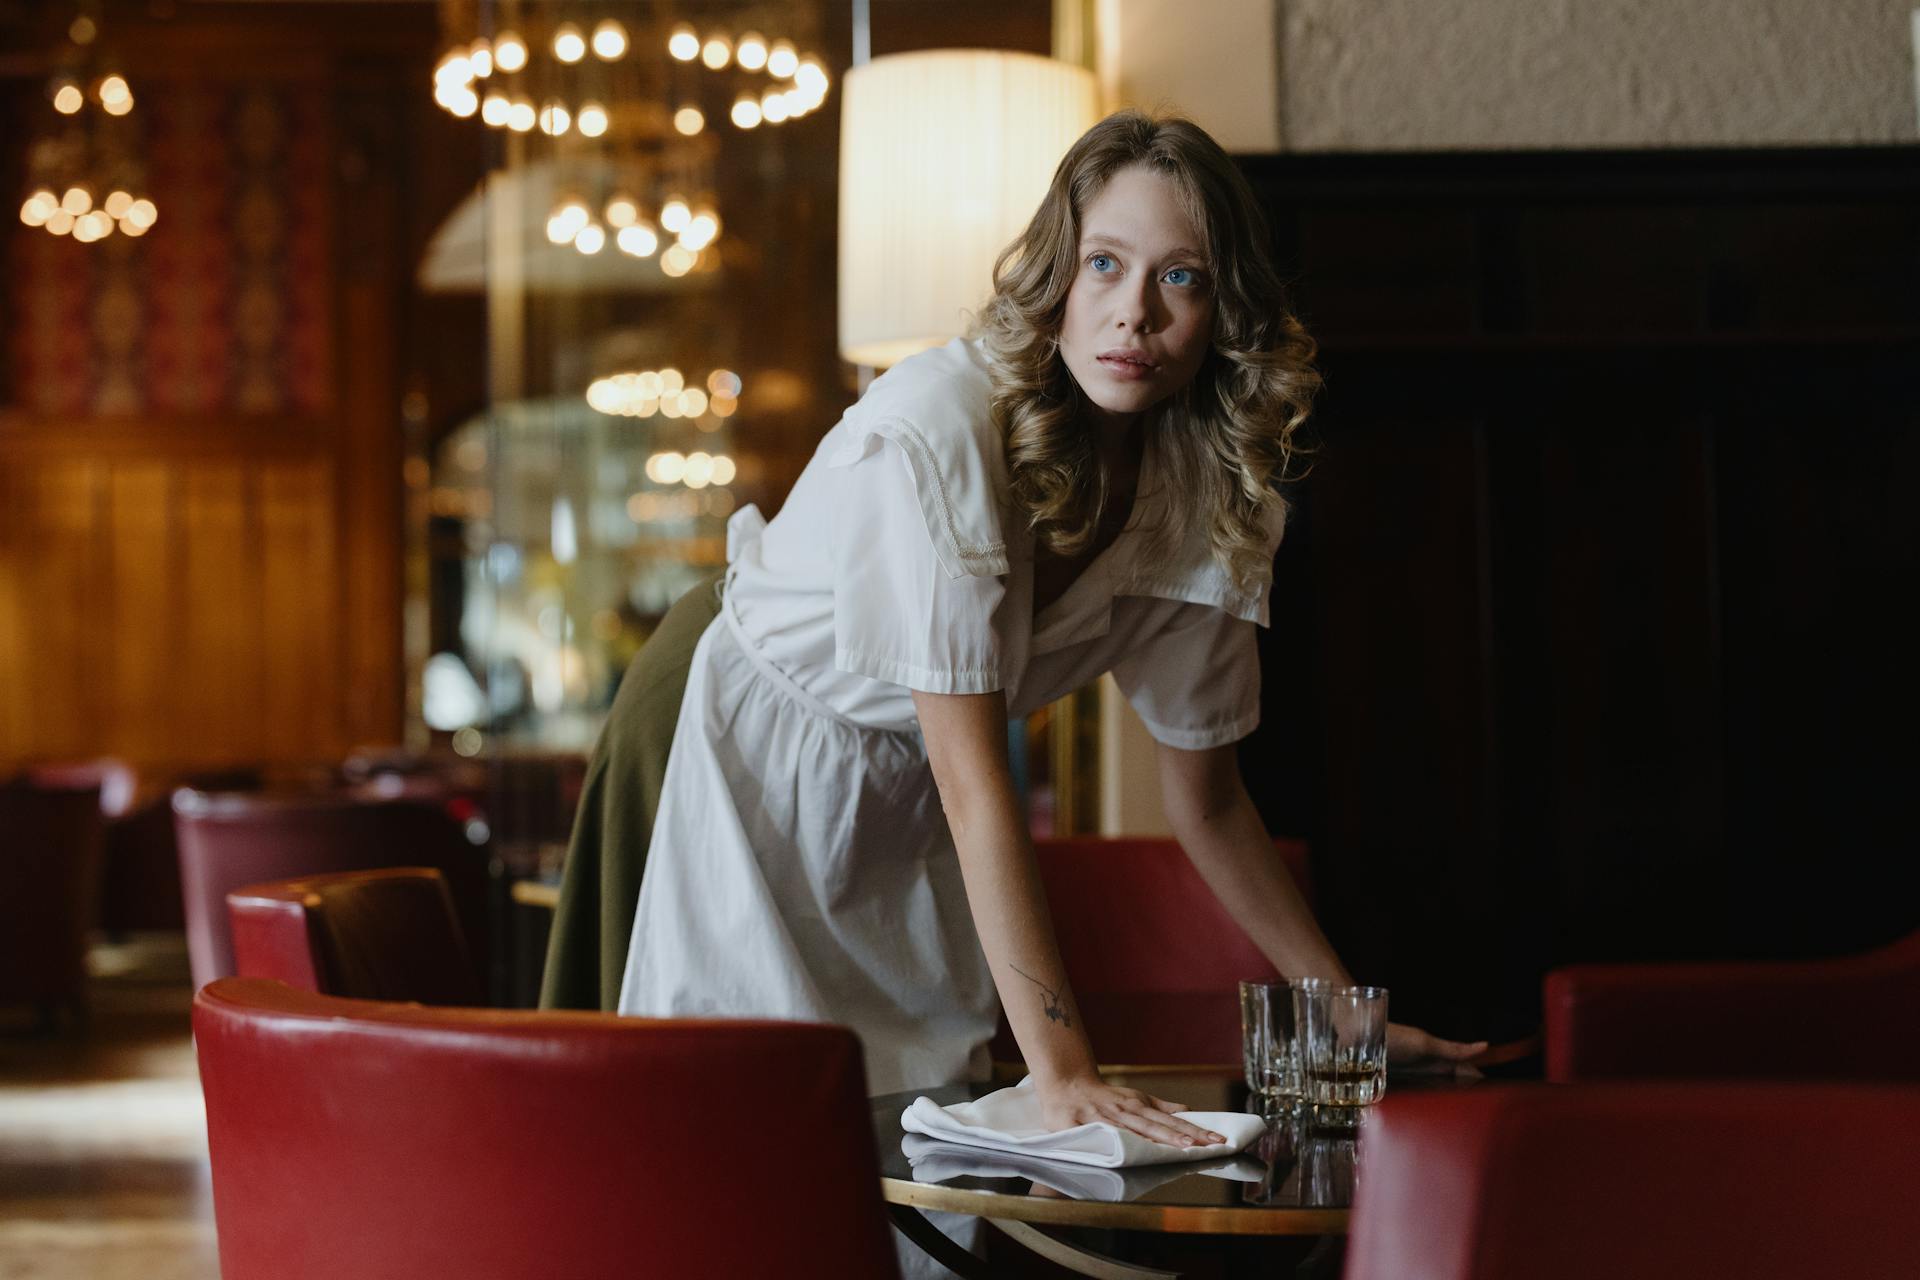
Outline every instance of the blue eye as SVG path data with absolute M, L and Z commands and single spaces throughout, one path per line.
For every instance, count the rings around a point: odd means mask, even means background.
M 1196 284 L 1197 280 L 1191 270 L 1187 268 L 1173 268 L 1166 274 L 1169 279 L 1176 275 L 1183 275 L 1188 277 L 1188 281 L 1171 281 L 1176 284 Z
M 1104 273 L 1098 265 L 1101 261 L 1112 262 L 1111 256 L 1103 253 L 1095 253 L 1089 257 L 1088 261 L 1091 266 L 1092 264 L 1097 272 Z

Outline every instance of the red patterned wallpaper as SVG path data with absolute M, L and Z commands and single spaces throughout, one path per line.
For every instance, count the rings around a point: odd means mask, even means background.
M 157 225 L 139 240 L 117 234 L 90 245 L 18 225 L 11 236 L 14 399 L 21 407 L 45 413 L 97 416 L 224 413 L 321 415 L 331 406 L 333 153 L 329 94 L 322 88 L 269 82 L 210 85 L 182 81 L 139 84 L 136 114 L 143 128 L 148 191 L 160 210 Z

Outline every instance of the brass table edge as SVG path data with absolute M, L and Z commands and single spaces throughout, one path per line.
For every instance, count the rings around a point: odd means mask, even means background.
M 1194 1234 L 1281 1236 L 1346 1234 L 1349 1229 L 1349 1209 L 1281 1208 L 1120 1203 L 1012 1195 L 881 1177 L 883 1199 L 890 1204 L 1042 1224 Z

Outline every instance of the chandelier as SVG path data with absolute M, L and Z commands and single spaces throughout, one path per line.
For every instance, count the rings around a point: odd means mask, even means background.
M 637 258 L 654 258 L 667 276 L 683 276 L 700 267 L 724 230 L 711 179 L 718 145 L 710 122 L 725 119 L 738 133 L 803 118 L 824 104 L 831 81 L 821 59 L 803 50 L 794 33 L 767 35 L 786 6 L 744 5 L 731 9 L 734 20 L 700 25 L 677 19 L 670 4 L 617 5 L 627 17 L 592 17 L 588 4 L 448 3 L 443 3 L 443 26 L 452 40 L 433 70 L 434 99 L 445 111 L 549 150 L 561 171 L 561 192 L 545 220 L 547 239 L 591 257 L 610 248 Z
M 143 236 L 157 221 L 158 207 L 144 189 L 144 176 L 137 161 L 131 120 L 135 97 L 126 78 L 111 67 L 97 49 L 98 23 L 84 11 L 69 24 L 66 40 L 56 54 L 57 68 L 46 86 L 46 98 L 53 112 L 45 131 L 27 148 L 28 193 L 18 212 L 23 224 L 88 244 L 118 233 L 131 237 Z

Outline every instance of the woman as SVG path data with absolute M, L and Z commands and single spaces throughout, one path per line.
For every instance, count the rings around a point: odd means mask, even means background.
M 1262 623 L 1285 508 L 1274 488 L 1316 386 L 1311 341 L 1285 308 L 1252 193 L 1218 145 L 1192 124 L 1123 111 L 1093 128 L 1064 157 L 1038 213 L 995 265 L 994 295 L 969 336 L 896 365 L 828 433 L 773 523 L 748 507 L 731 520 L 725 592 L 700 594 L 670 625 L 697 634 L 652 827 L 617 1007 L 634 1014 L 800 1017 L 847 1023 L 860 1033 L 875 1094 L 980 1077 L 1002 1002 L 1053 1126 L 1101 1120 L 1177 1146 L 1220 1140 L 1171 1114 L 1180 1104 L 1100 1082 L 1057 951 L 1006 755 L 1006 725 L 1110 670 L 1156 739 L 1166 808 L 1182 847 L 1237 920 L 1283 973 L 1350 980 L 1299 898 L 1243 788 L 1231 745 L 1256 727 L 1259 677 L 1254 626 Z M 610 772 L 632 730 L 618 706 L 600 745 L 563 896 L 561 930 L 591 913 L 593 877 L 613 858 L 596 804 L 622 811 L 640 780 Z M 1394 1056 L 1460 1059 L 1477 1050 L 1395 1027 Z M 679 667 L 659 659 L 641 683 L 658 698 Z

